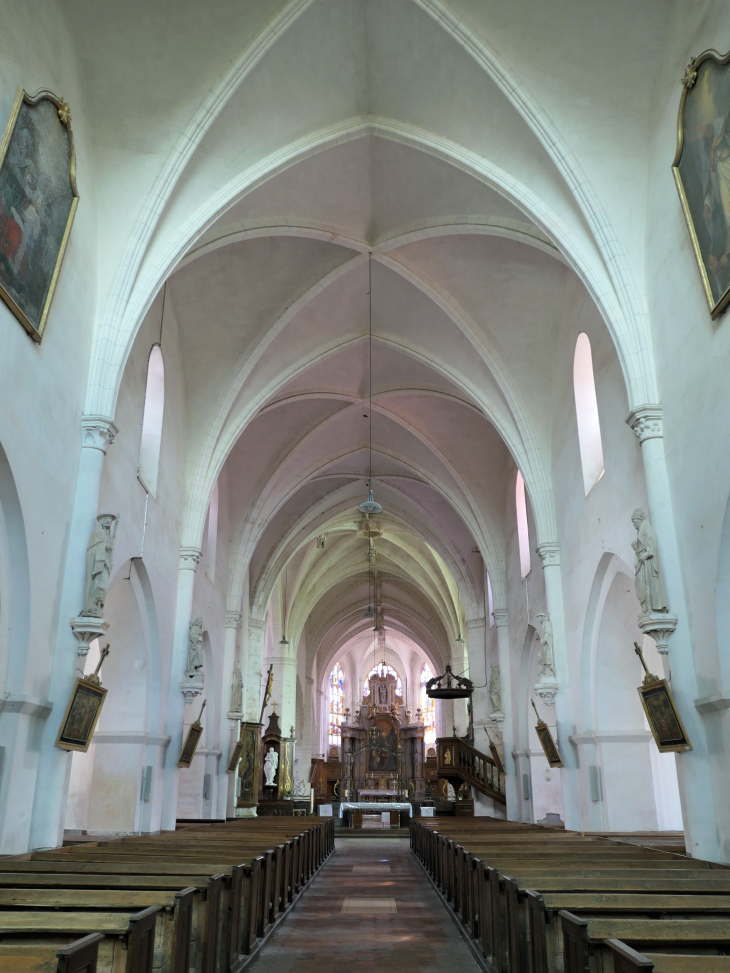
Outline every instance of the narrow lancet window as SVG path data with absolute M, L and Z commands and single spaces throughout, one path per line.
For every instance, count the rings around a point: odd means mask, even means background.
M 574 360 L 574 389 L 579 443 L 585 493 L 586 497 L 605 472 L 604 464 L 590 341 L 585 333 L 581 333 L 577 338 Z
M 154 345 L 149 355 L 139 458 L 138 477 L 144 488 L 153 498 L 156 496 L 164 410 L 164 366 L 160 345 Z
M 516 481 L 516 513 L 521 574 L 522 580 L 529 575 L 531 568 L 531 563 L 528 526 L 524 479 L 518 470 Z

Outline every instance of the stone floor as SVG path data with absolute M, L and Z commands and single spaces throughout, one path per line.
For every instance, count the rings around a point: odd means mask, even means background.
M 475 973 L 479 969 L 463 939 L 411 853 L 407 839 L 374 839 L 366 841 L 337 838 L 336 851 L 269 942 L 248 968 L 249 973 L 369 973 L 377 971 L 396 971 L 403 973 Z

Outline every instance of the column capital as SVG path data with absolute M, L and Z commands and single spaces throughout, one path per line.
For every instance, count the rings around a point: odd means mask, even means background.
M 266 623 L 265 619 L 249 618 L 248 621 L 248 633 L 249 639 L 259 637 L 263 639 L 265 633 Z
M 492 613 L 496 627 L 506 627 L 508 624 L 508 610 L 506 609 L 495 609 Z
M 536 551 L 539 556 L 542 563 L 543 567 L 560 565 L 560 545 L 558 541 L 552 541 L 539 544 Z
M 240 612 L 230 611 L 226 611 L 225 618 L 226 628 L 231 628 L 236 629 L 240 624 L 242 616 Z
M 106 453 L 107 447 L 113 443 L 119 431 L 114 422 L 109 417 L 98 415 L 84 415 L 81 420 L 82 448 L 94 448 Z
M 645 404 L 632 409 L 626 421 L 642 445 L 646 439 L 663 438 L 663 429 L 662 408 L 661 404 Z
M 466 621 L 466 629 L 467 633 L 486 627 L 487 620 L 483 617 L 476 618 L 470 619 Z
M 195 571 L 200 561 L 201 555 L 201 549 L 194 547 L 181 547 L 180 552 L 180 569 Z

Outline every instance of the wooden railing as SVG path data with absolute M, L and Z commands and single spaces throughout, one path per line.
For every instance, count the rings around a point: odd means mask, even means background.
M 502 804 L 506 804 L 504 778 L 493 758 L 479 751 L 466 741 L 457 737 L 437 739 L 438 776 L 447 780 L 463 782 Z

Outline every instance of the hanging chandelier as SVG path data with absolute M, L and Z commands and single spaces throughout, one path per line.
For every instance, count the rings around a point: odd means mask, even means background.
M 474 689 L 473 681 L 452 674 L 451 666 L 447 663 L 444 674 L 428 680 L 426 684 L 426 694 L 429 698 L 440 699 L 447 699 L 470 698 Z

